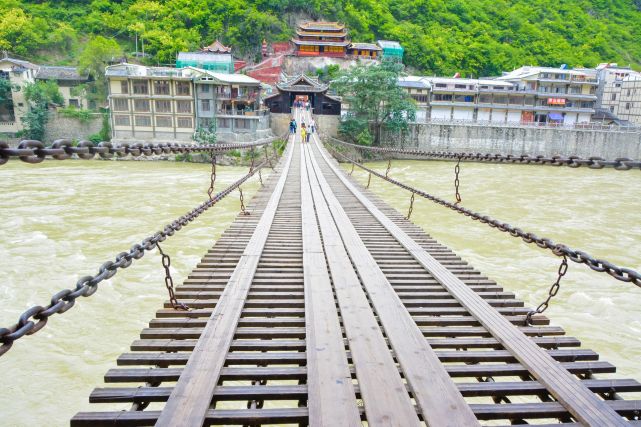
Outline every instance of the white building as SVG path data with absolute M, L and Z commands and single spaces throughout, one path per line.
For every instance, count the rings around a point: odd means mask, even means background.
M 597 97 L 596 92 L 598 84 L 596 71 L 565 69 L 561 68 L 537 67 L 525 66 L 497 78 L 499 80 L 511 83 L 516 87 L 516 92 L 521 92 L 534 96 L 535 107 L 533 111 L 534 115 L 532 122 L 570 125 L 590 122 L 592 115 L 595 111 Z

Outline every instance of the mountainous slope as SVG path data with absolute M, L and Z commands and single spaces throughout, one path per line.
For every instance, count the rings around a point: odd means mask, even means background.
M 353 41 L 371 41 L 382 38 L 399 40 L 406 49 L 406 63 L 428 74 L 494 75 L 524 64 L 557 66 L 564 63 L 573 66 L 592 66 L 604 61 L 641 67 L 641 0 L 345 0 L 119 0 L 72 0 L 50 1 L 4 0 L 0 3 L 0 48 L 34 61 L 72 63 L 88 38 L 99 35 L 117 40 L 126 52 L 134 52 L 137 34 L 141 51 L 143 42 L 148 63 L 173 63 L 177 51 L 195 49 L 217 38 L 234 47 L 236 53 L 251 59 L 258 57 L 262 40 L 281 41 L 290 39 L 296 18 L 302 16 L 342 21 L 349 27 Z

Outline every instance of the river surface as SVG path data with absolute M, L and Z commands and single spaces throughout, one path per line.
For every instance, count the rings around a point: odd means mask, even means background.
M 0 326 L 14 323 L 20 313 L 29 306 L 46 303 L 53 292 L 73 286 L 80 275 L 94 274 L 100 265 L 205 200 L 209 176 L 208 165 L 159 162 L 50 161 L 36 166 L 12 162 L 0 167 L 2 187 L 0 211 Z M 127 409 L 122 405 L 88 405 L 88 397 L 93 387 L 103 387 L 103 375 L 138 336 L 166 298 L 160 259 L 155 250 L 101 285 L 93 297 L 80 299 L 68 313 L 53 316 L 43 331 L 18 341 L 0 361 L 0 426 L 50 425 L 63 427 L 78 410 Z M 463 163 L 460 183 L 463 205 L 621 265 L 641 270 L 641 212 L 637 193 L 641 182 L 641 172 Z M 641 378 L 641 289 L 591 271 L 586 267 L 572 263 L 548 312 L 554 323 L 619 367 L 618 376 Z M 412 220 L 488 276 L 533 306 L 544 300 L 560 261 L 550 254 L 423 199 L 416 199 Z M 237 191 L 165 242 L 162 248 L 171 255 L 174 281 L 180 283 L 236 215 L 239 206 Z M 391 176 L 443 197 L 453 200 L 453 162 L 393 161 Z M 410 195 L 373 177 L 375 192 L 405 213 Z M 246 173 L 246 168 L 219 167 L 217 191 Z M 259 188 L 255 178 L 243 187 L 248 197 Z M 354 175 L 364 184 L 368 175 L 357 170 Z M 383 172 L 386 163 L 371 163 Z

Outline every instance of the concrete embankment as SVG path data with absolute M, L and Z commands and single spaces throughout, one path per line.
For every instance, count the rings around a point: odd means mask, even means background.
M 520 155 L 524 154 L 550 156 L 560 155 L 585 157 L 596 156 L 611 159 L 622 157 L 637 159 L 641 158 L 641 132 L 602 130 L 493 126 L 468 124 L 442 124 L 427 123 L 411 125 L 409 134 L 403 137 L 385 131 L 382 140 L 385 144 L 432 151 L 475 152 Z

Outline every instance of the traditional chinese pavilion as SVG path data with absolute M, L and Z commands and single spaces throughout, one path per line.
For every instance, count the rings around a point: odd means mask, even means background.
M 340 115 L 341 109 L 341 102 L 338 98 L 331 96 L 326 93 L 330 85 L 324 84 L 313 78 L 302 74 L 292 77 L 283 76 L 283 80 L 275 85 L 279 92 L 264 99 L 264 103 L 272 113 L 290 113 L 293 104 L 295 100 L 309 101 L 315 115 Z
M 295 54 L 299 56 L 315 56 L 338 57 L 345 57 L 350 41 L 345 26 L 336 22 L 326 22 L 319 21 L 315 22 L 305 22 L 299 25 L 296 32 L 296 36 L 291 41 L 294 46 Z

